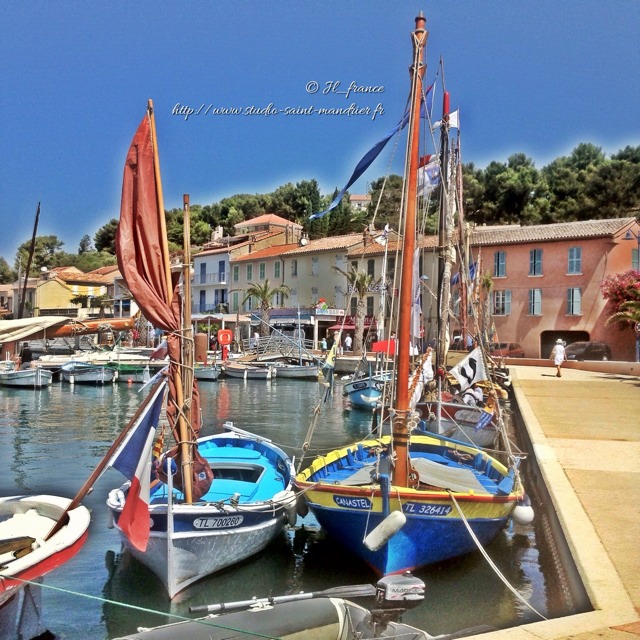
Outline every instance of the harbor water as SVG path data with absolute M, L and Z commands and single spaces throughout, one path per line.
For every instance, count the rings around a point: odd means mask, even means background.
M 93 513 L 88 541 L 76 557 L 44 578 L 42 588 L 42 626 L 63 640 L 109 639 L 133 632 L 138 626 L 154 626 L 188 616 L 189 606 L 321 590 L 351 584 L 375 583 L 375 577 L 366 565 L 349 556 L 336 542 L 323 536 L 312 516 L 298 521 L 261 554 L 193 585 L 171 602 L 153 574 L 121 550 L 117 533 L 109 527 L 105 501 L 109 491 L 124 482 L 117 470 L 107 470 L 83 502 Z M 54 382 L 50 389 L 36 390 L 0 388 L 0 492 L 4 495 L 48 493 L 72 498 L 91 474 L 146 393 L 139 385 L 120 383 L 99 387 Z M 491 562 L 479 552 L 416 572 L 427 586 L 423 604 L 405 614 L 404 621 L 435 635 L 483 625 L 502 628 L 573 613 L 575 607 L 559 556 L 541 517 L 528 526 L 510 524 L 486 550 Z M 371 414 L 349 408 L 342 396 L 340 381 L 325 402 L 325 386 L 316 382 L 279 379 L 269 381 L 222 379 L 200 384 L 204 423 L 202 435 L 217 432 L 226 421 L 274 440 L 294 458 L 298 467 L 306 440 L 311 443 L 301 463 L 306 465 L 315 455 L 368 435 L 371 425 Z M 310 438 L 315 407 L 320 409 Z M 522 464 L 526 480 L 527 461 Z M 499 571 L 509 586 L 498 576 Z

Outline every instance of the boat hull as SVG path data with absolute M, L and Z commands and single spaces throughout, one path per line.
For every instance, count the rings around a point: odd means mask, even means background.
M 53 374 L 42 367 L 36 367 L 38 368 L 7 371 L 0 372 L 0 385 L 8 387 L 27 388 L 39 389 L 48 387 L 52 382 Z
M 194 375 L 197 380 L 202 381 L 213 381 L 217 380 L 220 376 L 222 372 L 221 368 L 216 365 L 211 366 L 196 367 L 194 370 Z
M 384 390 L 385 384 L 389 381 L 390 377 L 376 376 L 370 376 L 351 381 L 345 384 L 343 388 L 343 395 L 351 402 L 352 406 L 366 408 L 374 408 L 381 397 Z
M 364 441 L 318 458 L 304 471 L 296 477 L 295 484 L 320 524 L 332 538 L 370 565 L 378 575 L 400 573 L 453 558 L 478 549 L 465 525 L 465 519 L 482 545 L 489 543 L 507 523 L 516 503 L 524 495 L 519 482 L 515 490 L 508 470 L 497 461 L 473 447 L 454 441 L 429 435 L 412 435 L 410 447 L 411 462 L 417 471 L 420 483 L 414 488 L 389 485 L 388 476 L 380 470 L 390 468 L 386 455 L 391 439 Z M 399 519 L 405 520 L 403 526 L 378 548 L 366 546 L 362 541 L 395 510 Z
M 24 556 L 14 559 L 8 554 L 1 555 L 2 577 L 0 581 L 0 607 L 25 585 L 25 580 L 34 580 L 62 565 L 76 555 L 86 540 L 90 521 L 89 510 L 80 505 L 69 512 L 69 522 L 48 540 L 44 540 L 71 501 L 65 498 L 47 495 L 35 496 L 20 496 L 0 498 L 0 539 L 5 540 L 25 536 L 36 539 L 35 548 Z
M 310 638 L 317 640 L 342 640 L 346 638 L 381 638 L 380 630 L 372 622 L 370 612 L 362 607 L 342 598 L 324 597 L 301 601 L 285 602 L 275 605 L 227 613 L 213 618 L 184 621 L 150 629 L 145 629 L 123 637 L 119 640 L 223 640 L 231 637 Z M 387 638 L 404 638 L 408 640 L 431 640 L 432 636 L 426 632 L 401 622 L 386 621 L 383 635 Z
M 277 373 L 275 367 L 258 367 L 233 363 L 235 364 L 230 364 L 222 365 L 222 370 L 226 376 L 234 378 L 245 379 L 257 379 L 264 380 L 276 378 Z
M 99 367 L 85 366 L 77 368 L 63 369 L 60 372 L 60 376 L 63 381 L 73 384 L 89 384 L 98 385 L 109 384 L 115 382 L 117 378 L 117 373 L 114 369 L 106 367 Z
M 183 504 L 180 492 L 163 483 L 157 482 L 152 490 L 149 511 L 151 525 L 149 541 L 144 551 L 135 548 L 118 525 L 128 490 L 128 483 L 110 492 L 107 502 L 115 526 L 130 553 L 157 575 L 171 598 L 198 580 L 259 553 L 281 532 L 287 523 L 295 522 L 296 499 L 292 489 L 293 465 L 284 452 L 268 441 L 251 435 L 220 434 L 199 439 L 199 451 L 212 468 L 214 479 L 209 490 L 197 504 Z

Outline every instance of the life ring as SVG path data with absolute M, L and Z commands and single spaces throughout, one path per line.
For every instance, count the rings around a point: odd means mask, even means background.
M 233 339 L 233 331 L 226 329 L 220 329 L 217 333 L 217 339 L 219 344 L 227 346 L 230 345 Z

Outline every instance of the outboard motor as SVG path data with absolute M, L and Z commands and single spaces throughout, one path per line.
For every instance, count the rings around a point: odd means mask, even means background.
M 381 578 L 376 584 L 375 607 L 371 609 L 371 622 L 375 625 L 380 625 L 383 630 L 389 622 L 399 622 L 404 612 L 417 606 L 423 602 L 425 593 L 425 583 L 420 579 L 414 576 L 410 572 L 406 572 L 402 575 L 391 575 Z

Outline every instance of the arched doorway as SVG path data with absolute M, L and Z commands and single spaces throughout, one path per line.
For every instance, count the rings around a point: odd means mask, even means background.
M 541 358 L 545 359 L 550 357 L 553 347 L 558 339 L 562 339 L 567 345 L 577 341 L 590 341 L 589 333 L 585 331 L 543 331 L 540 336 L 540 348 Z

